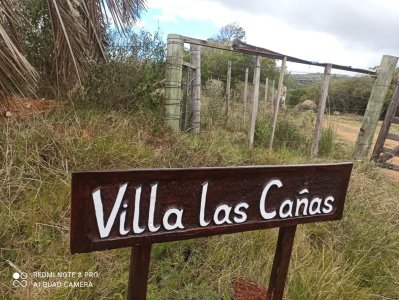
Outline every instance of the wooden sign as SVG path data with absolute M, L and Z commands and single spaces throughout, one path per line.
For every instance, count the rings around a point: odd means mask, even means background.
M 352 167 L 351 163 L 324 165 L 268 166 L 216 168 L 168 169 L 74 172 L 72 178 L 71 253 L 78 253 L 125 247 L 142 247 L 150 252 L 150 245 L 154 243 L 179 240 L 259 229 L 278 227 L 292 228 L 288 231 L 280 232 L 279 240 L 283 243 L 279 252 L 283 251 L 285 236 L 290 233 L 292 242 L 297 224 L 337 220 L 342 217 L 346 192 Z

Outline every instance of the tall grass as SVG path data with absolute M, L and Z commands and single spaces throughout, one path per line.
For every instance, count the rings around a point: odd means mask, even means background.
M 307 155 L 294 156 L 295 149 L 306 152 L 303 133 L 295 132 L 292 126 L 303 120 L 289 117 L 276 134 L 276 152 L 271 152 L 264 147 L 266 131 L 261 123 L 257 127 L 256 147 L 251 151 L 247 150 L 245 129 L 240 119 L 206 130 L 199 135 L 176 134 L 163 127 L 160 115 L 145 112 L 125 113 L 118 111 L 87 110 L 78 107 L 75 111 L 67 109 L 54 114 L 19 122 L 9 121 L 1 125 L 0 142 L 0 281 L 0 299 L 121 299 L 126 297 L 130 249 L 123 249 L 76 255 L 69 254 L 70 176 L 72 170 L 123 168 L 216 166 L 308 162 Z M 351 180 L 343 221 L 298 226 L 285 295 L 285 299 L 399 299 L 399 247 L 398 198 L 399 188 L 382 177 L 372 166 L 367 168 L 355 167 Z M 148 299 L 229 299 L 233 296 L 232 280 L 243 278 L 267 287 L 273 257 L 277 230 L 273 229 L 154 245 L 152 253 L 148 292 Z M 11 274 L 15 271 L 13 265 L 26 272 L 43 271 L 98 271 L 100 276 L 91 280 L 94 288 L 12 288 Z

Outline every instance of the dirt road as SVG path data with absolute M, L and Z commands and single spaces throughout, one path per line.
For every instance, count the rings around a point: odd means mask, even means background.
M 346 144 L 353 147 L 356 141 L 362 122 L 362 116 L 354 115 L 342 115 L 338 116 L 330 116 L 325 119 L 325 126 L 331 125 L 336 133 L 338 142 Z M 388 176 L 393 180 L 399 183 L 399 172 L 391 170 L 385 169 L 381 169 L 381 171 Z M 399 142 L 388 140 L 387 139 L 384 146 L 391 149 L 399 145 Z M 380 121 L 377 128 L 373 141 L 372 149 L 374 148 L 374 144 L 378 136 L 382 122 Z M 399 134 L 399 125 L 393 124 L 390 131 L 394 133 Z M 395 157 L 395 158 L 389 161 L 388 161 L 399 165 L 399 157 Z

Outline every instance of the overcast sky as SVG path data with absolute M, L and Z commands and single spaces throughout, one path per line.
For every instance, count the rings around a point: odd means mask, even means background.
M 247 36 L 247 43 L 308 60 L 334 63 L 362 68 L 367 68 L 379 65 L 382 54 L 399 55 L 399 0 L 333 0 L 327 1 L 317 0 L 201 0 L 147 0 L 148 12 L 143 14 L 143 26 L 149 29 L 154 29 L 159 25 L 165 36 L 169 33 L 183 34 L 193 37 L 206 39 L 216 34 L 220 27 L 232 22 L 237 22 L 245 29 Z M 322 68 L 311 68 L 292 63 L 288 66 L 290 71 L 322 71 Z

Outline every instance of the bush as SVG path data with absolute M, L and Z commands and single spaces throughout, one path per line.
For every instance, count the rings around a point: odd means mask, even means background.
M 132 31 L 122 40 L 113 39 L 113 44 L 108 47 L 109 62 L 106 64 L 98 64 L 95 68 L 86 82 L 85 100 L 89 101 L 99 107 L 110 108 L 125 108 L 131 110 L 136 110 L 145 107 L 155 110 L 159 108 L 163 93 L 161 87 L 160 81 L 164 78 L 165 62 L 165 45 L 159 33 L 152 34 L 142 31 L 138 33 Z
M 300 128 L 293 117 L 289 115 L 280 115 L 277 124 L 275 132 L 274 141 L 274 148 L 280 149 L 283 148 L 287 148 L 292 150 L 296 152 L 309 153 L 309 137 L 306 136 L 304 132 L 299 129 Z M 255 131 L 254 140 L 257 145 L 261 145 L 267 147 L 270 137 L 272 129 L 272 118 L 269 114 L 265 119 L 258 118 L 256 124 Z

